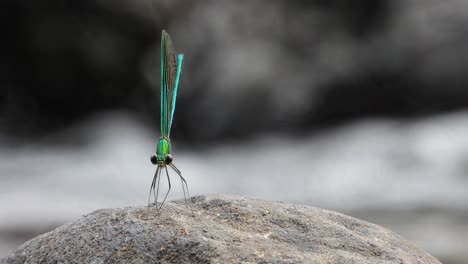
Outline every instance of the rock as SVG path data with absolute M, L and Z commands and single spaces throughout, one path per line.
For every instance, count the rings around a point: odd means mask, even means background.
M 167 202 L 159 214 L 154 206 L 149 207 L 145 206 L 98 210 L 79 219 L 33 239 L 25 243 L 15 251 L 4 261 L 9 264 L 24 263 L 215 263 L 419 263 L 441 263 L 400 236 L 385 228 L 338 213 L 308 206 L 281 203 L 231 196 L 214 195 L 193 197 L 193 212 L 185 207 L 184 201 Z

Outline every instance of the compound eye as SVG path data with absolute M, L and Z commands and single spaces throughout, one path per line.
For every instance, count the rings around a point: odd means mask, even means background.
M 173 160 L 173 158 L 171 154 L 167 154 L 165 158 L 165 162 L 166 164 L 170 164 Z
M 153 154 L 150 159 L 152 164 L 155 165 L 159 164 L 158 163 L 157 156 Z

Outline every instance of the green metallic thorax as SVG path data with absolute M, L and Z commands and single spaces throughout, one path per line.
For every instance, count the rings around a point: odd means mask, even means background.
M 161 165 L 165 165 L 165 161 L 166 155 L 171 153 L 171 144 L 169 140 L 165 138 L 161 138 L 158 143 L 156 152 L 157 156 L 158 163 Z

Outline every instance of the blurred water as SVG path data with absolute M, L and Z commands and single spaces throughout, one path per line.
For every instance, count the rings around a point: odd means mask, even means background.
M 305 136 L 266 135 L 256 140 L 220 145 L 205 149 L 183 147 L 183 139 L 174 138 L 174 161 L 187 179 L 192 195 L 214 193 L 236 194 L 275 200 L 302 203 L 338 211 L 385 226 L 413 241 L 422 248 L 447 263 L 462 263 L 468 256 L 466 249 L 468 242 L 468 176 L 468 112 L 461 112 L 410 122 L 383 120 L 370 120 L 357 122 L 317 134 Z M 15 142 L 3 137 L 0 143 L 0 257 L 5 255 L 29 238 L 99 208 L 147 204 L 149 186 L 155 169 L 148 159 L 154 151 L 158 134 L 127 113 L 108 113 L 96 116 L 69 129 L 34 143 Z M 177 178 L 173 177 L 172 199 L 182 197 L 182 190 Z

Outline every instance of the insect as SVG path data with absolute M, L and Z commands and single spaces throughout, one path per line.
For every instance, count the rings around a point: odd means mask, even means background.
M 153 192 L 156 207 L 158 211 L 161 209 L 171 189 L 171 183 L 169 175 L 168 167 L 172 168 L 177 174 L 181 180 L 186 206 L 187 202 L 186 191 L 190 201 L 190 196 L 187 183 L 180 171 L 173 163 L 173 158 L 171 154 L 171 144 L 170 135 L 173 119 L 179 82 L 182 69 L 184 54 L 176 54 L 172 42 L 170 35 L 163 29 L 161 41 L 161 84 L 160 88 L 161 96 L 160 125 L 161 135 L 157 144 L 156 153 L 151 156 L 151 163 L 157 166 L 150 189 L 148 204 L 150 206 L 151 196 Z M 168 190 L 162 202 L 158 208 L 159 187 L 163 169 L 167 177 L 168 185 Z

